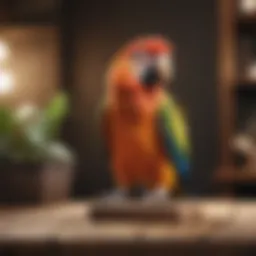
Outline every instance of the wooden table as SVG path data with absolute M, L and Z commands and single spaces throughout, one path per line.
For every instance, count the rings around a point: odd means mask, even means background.
M 256 255 L 256 202 L 222 201 L 211 201 L 183 201 L 175 202 L 186 213 L 190 212 L 192 208 L 197 209 L 203 214 L 204 219 L 198 222 L 185 221 L 181 223 L 165 222 L 161 223 L 155 222 L 117 222 L 113 221 L 95 222 L 89 218 L 93 202 L 73 202 L 37 207 L 32 207 L 0 209 L 0 255 L 107 255 L 133 255 L 137 254 L 156 255 L 170 255 L 190 255 L 194 253 L 202 255 Z

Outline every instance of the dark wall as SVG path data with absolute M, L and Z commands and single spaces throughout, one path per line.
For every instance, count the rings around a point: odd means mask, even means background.
M 216 80 L 215 60 L 216 52 L 216 5 L 216 0 L 174 0 L 128 1 L 112 0 L 104 1 L 69 1 L 65 6 L 64 27 L 66 66 L 65 72 L 66 84 L 72 95 L 73 109 L 67 133 L 70 141 L 77 150 L 80 159 L 78 177 L 76 187 L 77 193 L 84 195 L 98 192 L 110 186 L 109 175 L 106 171 L 106 161 L 99 146 L 100 142 L 96 132 L 95 113 L 96 107 L 103 90 L 103 79 L 107 62 L 113 53 L 128 40 L 137 35 L 152 33 L 161 33 L 172 39 L 177 47 L 177 74 L 175 86 L 171 89 L 186 106 L 192 130 L 192 138 L 194 155 L 191 188 L 194 193 L 203 193 L 209 191 L 211 174 L 215 167 L 217 158 Z

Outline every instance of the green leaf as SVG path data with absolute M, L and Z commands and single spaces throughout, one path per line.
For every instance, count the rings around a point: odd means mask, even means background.
M 11 110 L 6 108 L 0 108 L 0 136 L 4 136 L 9 135 L 12 133 L 14 126 L 14 119 L 13 119 Z
M 48 161 L 69 163 L 73 162 L 73 156 L 69 149 L 59 142 L 56 142 L 63 121 L 68 111 L 69 104 L 67 96 L 63 93 L 60 93 L 54 97 L 46 108 L 36 113 L 35 118 L 29 120 L 25 120 L 21 118 L 17 118 L 16 113 L 9 109 L 0 106 L 0 162 L 6 161 L 33 162 L 48 162 Z
M 47 137 L 50 139 L 56 138 L 58 136 L 62 123 L 64 119 L 67 114 L 69 105 L 67 96 L 63 93 L 59 93 L 58 95 L 53 98 L 53 99 L 46 108 L 44 112 L 44 123 L 46 131 Z
M 11 142 L 13 136 L 15 124 L 14 119 L 13 119 L 11 110 L 7 108 L 1 107 L 0 110 L 0 158 L 7 157 L 8 153 L 10 152 Z

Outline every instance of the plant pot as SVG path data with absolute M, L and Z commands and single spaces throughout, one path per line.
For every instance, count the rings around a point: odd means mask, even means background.
M 29 203 L 38 204 L 61 201 L 67 200 L 71 193 L 73 181 L 74 171 L 73 167 L 65 164 L 28 164 L 0 163 L 0 204 L 27 204 Z

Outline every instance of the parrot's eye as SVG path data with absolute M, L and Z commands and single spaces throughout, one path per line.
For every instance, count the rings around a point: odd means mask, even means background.
M 132 56 L 132 58 L 134 73 L 139 80 L 145 88 L 152 88 L 159 80 L 160 79 L 157 68 L 158 57 L 154 55 L 152 55 L 146 52 L 135 52 Z

